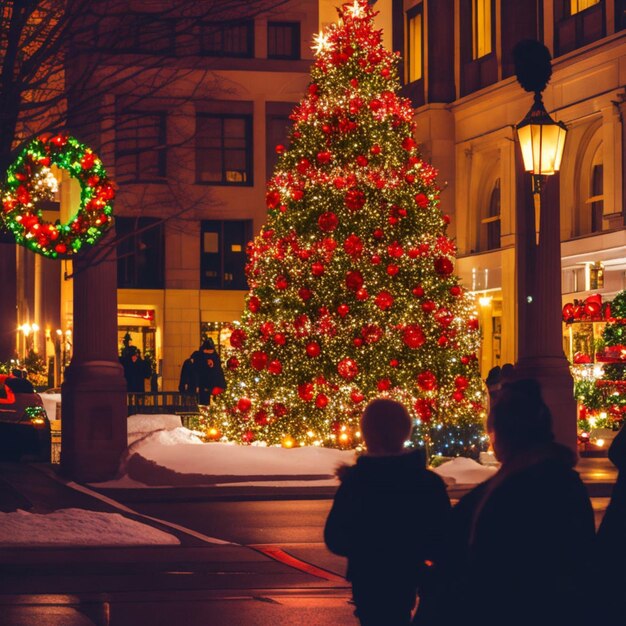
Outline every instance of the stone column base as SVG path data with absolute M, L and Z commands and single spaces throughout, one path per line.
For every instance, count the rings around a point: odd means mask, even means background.
M 75 480 L 85 482 L 102 481 L 114 478 L 117 474 L 121 457 L 127 446 L 127 417 L 126 384 L 120 363 L 109 361 L 88 361 L 68 366 L 65 372 L 65 380 L 62 386 L 62 435 L 61 470 L 63 474 Z

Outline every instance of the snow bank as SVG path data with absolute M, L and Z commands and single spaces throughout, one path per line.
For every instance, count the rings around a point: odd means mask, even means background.
M 484 466 L 469 458 L 462 457 L 458 457 L 454 459 L 446 462 L 433 470 L 436 473 L 441 476 L 448 485 L 451 483 L 451 478 L 454 482 L 451 484 L 464 485 L 476 485 L 490 478 L 497 472 L 498 468 Z
M 158 430 L 172 430 L 181 427 L 182 424 L 180 416 L 173 414 L 136 414 L 128 417 L 127 423 L 128 433 L 146 433 Z
M 142 441 L 136 451 L 146 459 L 155 461 L 165 467 L 184 473 L 198 473 L 208 475 L 228 475 L 239 476 L 262 475 L 286 476 L 301 475 L 333 475 L 337 466 L 343 463 L 352 464 L 355 459 L 355 452 L 316 447 L 305 447 L 289 449 L 278 447 L 246 446 L 215 442 L 197 446 L 193 435 L 189 437 L 188 445 L 173 445 L 184 444 L 185 433 L 179 432 L 187 429 L 178 429 L 172 432 L 160 432 Z
M 127 518 L 117 513 L 97 512 L 73 508 L 58 510 L 48 514 L 34 514 L 20 510 L 8 513 L 0 513 L 0 545 L 5 547 L 62 546 L 114 546 L 149 545 L 179 545 L 180 541 L 177 537 L 152 527 Z
M 57 420 L 57 406 L 61 404 L 61 393 L 54 393 L 50 394 L 46 393 L 39 394 L 49 419 L 52 420 Z

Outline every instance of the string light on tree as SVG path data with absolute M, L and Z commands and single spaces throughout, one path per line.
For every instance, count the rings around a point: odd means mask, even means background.
M 227 356 L 228 388 L 219 401 L 224 414 L 222 431 L 228 439 L 277 445 L 360 446 L 358 420 L 367 401 L 382 394 L 405 403 L 415 420 L 414 445 L 429 445 L 431 454 L 476 454 L 485 446 L 483 391 L 476 354 L 479 343 L 478 323 L 473 307 L 454 273 L 455 245 L 446 234 L 448 218 L 441 214 L 435 168 L 421 159 L 413 134 L 413 112 L 409 101 L 399 96 L 398 56 L 384 49 L 380 31 L 373 26 L 374 11 L 365 0 L 358 0 L 340 10 L 340 21 L 315 37 L 316 56 L 306 94 L 290 116 L 293 122 L 288 146 L 278 146 L 279 162 L 266 190 L 267 222 L 248 248 L 247 276 L 250 289 L 241 323 L 231 334 L 232 354 Z

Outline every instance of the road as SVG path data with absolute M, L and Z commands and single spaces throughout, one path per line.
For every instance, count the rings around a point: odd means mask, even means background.
M 349 590 L 341 577 L 344 570 L 343 560 L 328 553 L 322 542 L 323 524 L 331 504 L 329 499 L 310 500 L 273 500 L 222 502 L 133 502 L 130 506 L 139 513 L 172 522 L 207 536 L 219 538 L 239 545 L 211 546 L 199 537 L 190 537 L 184 548 L 174 548 L 175 552 L 149 548 L 124 549 L 98 556 L 97 551 L 51 551 L 48 558 L 14 567 L 11 579 L 3 578 L 3 592 L 0 596 L 0 626 L 6 626 L 212 626 L 357 626 L 351 608 Z M 593 498 L 593 504 L 599 519 L 607 503 L 607 498 Z

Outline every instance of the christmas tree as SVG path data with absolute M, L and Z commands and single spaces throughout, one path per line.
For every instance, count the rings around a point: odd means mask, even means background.
M 316 55 L 307 92 L 293 113 L 289 147 L 277 146 L 280 159 L 266 191 L 267 222 L 248 249 L 247 275 L 250 289 L 241 323 L 233 331 L 229 341 L 234 351 L 227 360 L 228 390 L 219 400 L 225 417 L 219 428 L 228 439 L 244 442 L 263 441 L 269 444 L 351 446 L 359 445 L 358 419 L 368 400 L 383 395 L 403 402 L 415 417 L 414 444 L 428 445 L 430 454 L 477 454 L 483 447 L 484 398 L 476 354 L 479 343 L 478 324 L 473 307 L 453 273 L 455 245 L 445 234 L 448 220 L 440 211 L 435 169 L 420 158 L 413 134 L 411 102 L 399 97 L 398 56 L 383 48 L 380 33 L 373 25 L 374 12 L 365 0 L 357 0 L 341 9 L 339 22 L 316 36 Z
M 580 405 L 578 426 L 583 442 L 587 441 L 592 430 L 598 428 L 619 429 L 626 415 L 626 290 L 616 295 L 607 310 L 609 314 L 599 343 L 596 358 L 601 367 L 582 371 L 585 375 L 577 377 L 575 384 L 575 395 Z

